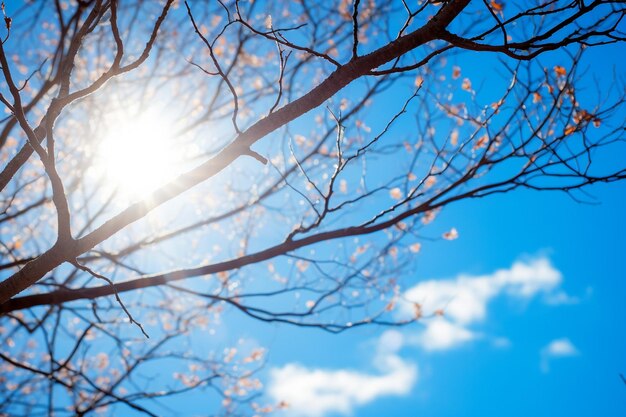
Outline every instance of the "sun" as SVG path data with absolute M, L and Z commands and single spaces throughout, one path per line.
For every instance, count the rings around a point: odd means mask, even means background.
M 108 187 L 115 189 L 127 199 L 138 199 L 153 191 L 173 179 L 180 173 L 181 153 L 177 147 L 172 125 L 164 118 L 148 112 L 144 113 L 134 118 L 119 118 L 113 122 L 97 148 L 96 164 Z

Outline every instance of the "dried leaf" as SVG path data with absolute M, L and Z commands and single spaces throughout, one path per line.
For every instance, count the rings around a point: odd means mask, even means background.
M 456 80 L 457 79 L 461 76 L 461 69 L 459 66 L 455 66 L 453 67 L 452 78 Z
M 564 135 L 566 136 L 570 135 L 576 131 L 576 126 L 570 125 L 568 125 L 564 130 Z
M 462 89 L 466 91 L 470 91 L 472 90 L 472 86 L 471 82 L 469 78 L 464 78 L 463 82 L 462 83 Z
M 450 231 L 446 232 L 442 235 L 443 238 L 447 240 L 453 240 L 457 239 L 459 235 L 457 229 L 453 227 L 453 228 L 450 229 Z
M 496 12 L 502 12 L 504 8 L 504 4 L 502 3 L 498 3 L 497 1 L 493 0 L 491 0 L 490 4 L 492 9 Z
M 486 134 L 485 134 L 479 138 L 474 145 L 472 149 L 474 151 L 485 147 L 489 141 L 489 136 Z
M 413 253 L 418 253 L 421 249 L 421 244 L 419 243 L 415 243 L 409 246 L 409 250 Z
M 567 75 L 567 73 L 566 69 L 562 66 L 557 65 L 555 66 L 554 67 L 554 71 L 558 78 L 559 77 L 563 77 Z

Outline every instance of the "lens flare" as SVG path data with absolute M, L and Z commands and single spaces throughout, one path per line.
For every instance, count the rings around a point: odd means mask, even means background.
M 180 171 L 181 154 L 175 145 L 174 136 L 171 125 L 152 114 L 146 113 L 133 120 L 118 120 L 105 136 L 98 147 L 97 164 L 109 187 L 116 189 L 127 198 L 134 199 L 142 197 L 173 179 Z

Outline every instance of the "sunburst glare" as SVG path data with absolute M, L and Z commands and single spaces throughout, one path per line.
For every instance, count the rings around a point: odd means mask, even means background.
M 145 112 L 137 117 L 119 120 L 114 125 L 106 134 L 97 149 L 96 165 L 100 175 L 104 177 L 108 186 L 115 189 L 127 199 L 135 199 L 145 195 L 166 183 L 180 173 L 180 164 L 183 156 L 175 143 L 172 125 L 163 118 L 149 112 Z

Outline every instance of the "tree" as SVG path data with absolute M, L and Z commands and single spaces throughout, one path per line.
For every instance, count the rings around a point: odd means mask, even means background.
M 1 99 L 6 111 L 1 130 L 2 248 L 0 303 L 2 327 L 2 414 L 90 414 L 115 405 L 153 416 L 159 399 L 210 388 L 223 398 L 222 413 L 268 412 L 253 401 L 263 351 L 255 348 L 242 353 L 213 344 L 210 355 L 197 349 L 199 334 L 224 314 L 239 312 L 254 319 L 339 332 L 362 325 L 406 325 L 443 311 L 424 312 L 416 303 L 414 317 L 399 318 L 392 313 L 399 299 L 402 271 L 412 266 L 424 234 L 440 210 L 452 203 L 525 188 L 575 193 L 590 184 L 625 179 L 626 167 L 593 163 L 598 155 L 623 151 L 624 80 L 593 102 L 579 99 L 578 83 L 586 81 L 578 65 L 586 48 L 624 41 L 620 26 L 625 10 L 623 1 L 542 1 L 521 5 L 463 0 L 420 2 L 228 2 L 136 2 L 80 1 L 30 2 L 5 10 L 6 33 L 0 45 Z M 140 375 L 161 367 L 180 369 L 171 380 L 143 380 Z M 460 64 L 478 65 L 475 57 L 499 72 L 471 78 Z M 559 51 L 557 64 L 545 65 L 552 51 Z M 442 239 L 456 239 L 456 229 L 443 233 Z

